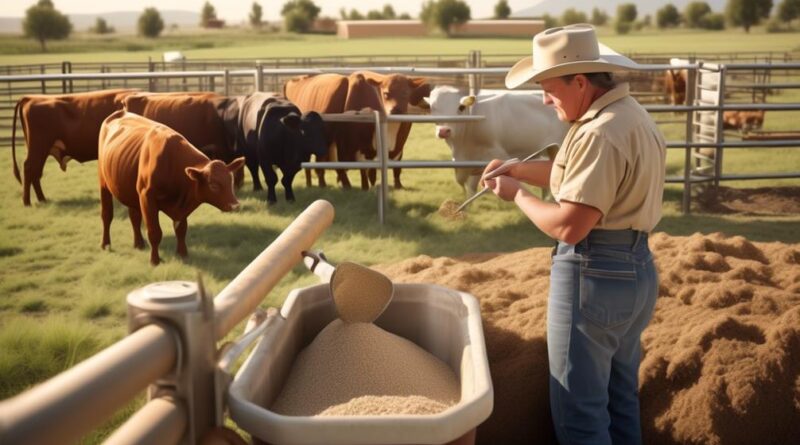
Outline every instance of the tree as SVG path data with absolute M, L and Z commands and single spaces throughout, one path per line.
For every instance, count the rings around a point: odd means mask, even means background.
M 215 8 L 211 4 L 210 2 L 206 1 L 201 11 L 200 24 L 204 28 L 208 27 L 209 22 L 217 19 Z
M 548 14 L 542 14 L 541 19 L 544 23 L 545 28 L 547 29 L 555 27 L 558 25 L 558 20 L 554 17 L 553 17 Z
M 626 3 L 624 4 L 620 4 L 617 9 L 617 19 L 618 21 L 631 23 L 634 22 L 637 16 L 637 9 L 635 4 L 631 3 Z
M 116 32 L 113 27 L 109 27 L 105 19 L 98 17 L 94 26 L 90 28 L 90 32 L 98 34 L 108 34 Z
M 154 7 L 150 7 L 145 9 L 138 19 L 137 29 L 140 35 L 150 38 L 157 38 L 164 29 L 164 23 L 158 10 Z
M 383 20 L 384 18 L 381 12 L 377 10 L 371 10 L 367 12 L 366 19 L 369 20 Z
M 723 15 L 718 13 L 709 13 L 704 15 L 700 18 L 699 27 L 704 29 L 715 30 L 721 30 L 725 28 L 725 19 Z
M 383 8 L 382 15 L 383 19 L 390 20 L 394 19 L 396 18 L 396 14 L 391 4 L 385 4 Z
M 60 12 L 56 10 L 51 0 L 39 0 L 37 4 L 31 7 L 26 10 L 26 16 L 23 22 L 24 35 L 38 40 L 41 46 L 43 52 L 46 51 L 46 40 L 59 40 L 67 38 L 72 30 L 72 25 L 68 18 Z
M 567 25 L 581 23 L 585 23 L 587 20 L 585 13 L 577 11 L 573 8 L 567 8 L 563 13 L 561 18 L 561 22 L 563 25 Z
M 471 13 L 469 6 L 461 0 L 440 0 L 438 1 L 430 0 L 423 3 L 423 8 L 420 15 L 422 21 L 431 27 L 437 27 L 449 35 L 451 26 L 464 23 L 470 19 Z
M 411 16 L 407 13 L 402 13 L 398 18 L 398 19 L 405 20 L 410 20 L 411 18 Z
M 684 15 L 687 26 L 691 28 L 699 28 L 700 26 L 701 18 L 705 15 L 711 13 L 711 9 L 707 2 L 701 1 L 693 1 L 686 5 Z
M 606 24 L 608 20 L 608 15 L 603 11 L 597 8 L 593 8 L 590 23 L 596 26 L 602 26 Z
M 672 4 L 668 3 L 657 11 L 656 16 L 656 23 L 659 28 L 664 28 L 677 27 L 680 23 L 681 18 L 677 8 Z
M 772 0 L 728 0 L 726 8 L 726 15 L 730 23 L 734 26 L 742 26 L 747 34 L 749 33 L 750 27 L 759 23 L 762 18 L 767 18 L 772 8 Z
M 364 17 L 360 12 L 355 9 L 351 9 L 349 16 L 349 20 L 364 20 Z
M 511 10 L 506 0 L 499 0 L 497 4 L 495 5 L 494 10 L 494 19 L 506 19 L 511 15 Z
M 312 0 L 290 0 L 284 4 L 281 13 L 284 19 L 286 29 L 293 32 L 307 32 L 310 28 L 320 12 L 320 8 L 314 4 Z
M 619 34 L 625 34 L 629 33 L 632 27 L 632 22 L 625 22 L 617 20 L 614 25 L 615 29 L 615 31 Z
M 779 5 L 777 13 L 778 18 L 782 21 L 787 23 L 799 17 L 800 17 L 800 0 L 783 0 L 783 2 Z
M 262 21 L 263 11 L 261 6 L 258 2 L 253 2 L 249 16 L 249 21 L 252 27 L 256 28 L 260 28 L 262 25 Z

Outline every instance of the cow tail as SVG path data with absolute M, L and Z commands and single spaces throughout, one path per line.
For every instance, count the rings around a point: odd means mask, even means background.
M 13 170 L 14 174 L 18 182 L 22 183 L 21 178 L 20 171 L 18 167 L 15 152 L 16 131 L 17 119 L 18 112 L 22 104 L 22 100 L 20 99 L 15 106 L 14 111 L 13 119 L 12 136 L 12 148 Z M 23 114 L 19 113 L 20 120 L 22 120 L 22 115 Z

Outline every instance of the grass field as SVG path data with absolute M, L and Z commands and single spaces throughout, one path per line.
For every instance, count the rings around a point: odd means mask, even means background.
M 263 193 L 252 193 L 249 178 L 239 195 L 243 208 L 227 215 L 209 206 L 201 206 L 189 219 L 188 242 L 190 257 L 185 261 L 177 260 L 171 221 L 162 216 L 163 241 L 160 249 L 164 263 L 154 268 L 148 265 L 148 251 L 134 250 L 126 210 L 117 203 L 112 228 L 112 250 L 100 250 L 101 226 L 95 162 L 70 164 L 65 174 L 50 160 L 44 172 L 43 189 L 50 202 L 23 208 L 20 187 L 11 174 L 11 150 L 1 150 L 0 157 L 0 224 L 0 373 L 0 399 L 6 398 L 71 366 L 126 335 L 125 295 L 134 289 L 155 281 L 193 279 L 199 271 L 211 291 L 219 291 L 268 245 L 295 216 L 316 199 L 328 199 L 337 210 L 334 223 L 316 244 L 334 261 L 350 260 L 367 264 L 393 263 L 416 255 L 455 256 L 473 252 L 509 252 L 552 243 L 511 205 L 488 196 L 475 203 L 464 220 L 450 220 L 437 213 L 442 201 L 464 199 L 451 170 L 403 170 L 405 190 L 390 190 L 391 200 L 385 226 L 378 225 L 376 191 L 306 188 L 300 174 L 295 181 L 297 203 L 286 203 L 279 188 L 279 203 L 268 207 Z M 529 39 L 401 39 L 347 42 L 327 36 L 274 36 L 236 37 L 235 33 L 175 38 L 174 44 L 192 46 L 198 41 L 211 41 L 215 47 L 186 50 L 188 57 L 255 57 L 268 54 L 314 55 L 388 53 L 463 53 L 472 48 L 489 53 L 523 53 L 529 51 Z M 687 217 L 680 213 L 681 188 L 670 185 L 665 192 L 664 216 L 656 230 L 678 235 L 719 231 L 757 241 L 800 242 L 800 215 L 780 216 L 725 215 L 694 213 Z M 604 38 L 606 43 L 622 51 L 707 51 L 740 50 L 781 51 L 798 50 L 798 34 L 766 34 L 756 31 L 746 38 L 742 32 L 678 33 L 668 39 L 654 32 Z M 800 171 L 800 152 L 790 149 L 771 149 L 766 156 L 759 150 L 726 150 L 724 170 L 729 172 Z M 110 47 L 99 52 L 83 52 L 82 42 L 66 42 L 67 52 L 55 54 L 1 54 L 0 64 L 37 63 L 47 60 L 97 61 L 128 60 L 157 56 L 167 47 L 131 52 Z M 433 137 L 433 125 L 414 125 L 404 159 L 445 160 L 451 156 L 446 145 Z M 263 306 L 280 305 L 290 289 L 318 282 L 315 277 L 298 266 L 265 298 Z M 116 415 L 104 428 L 85 440 L 94 444 L 141 403 L 141 398 Z M 797 113 L 767 118 L 768 129 L 797 129 Z M 668 159 L 668 175 L 682 172 L 683 151 L 671 150 Z M 735 186 L 800 185 L 800 179 L 726 184 Z M 681 138 L 681 125 L 664 127 L 668 140 Z M 24 148 L 16 152 L 19 163 L 25 156 Z M 357 173 L 351 172 L 351 180 L 358 185 Z M 13 40 L 0 40 L 0 49 Z M 797 94 L 786 97 L 797 102 Z

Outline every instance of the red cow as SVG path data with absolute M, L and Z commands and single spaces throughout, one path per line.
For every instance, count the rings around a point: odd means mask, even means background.
M 403 114 L 407 112 L 409 105 L 421 104 L 423 99 L 430 91 L 430 87 L 423 78 L 408 78 L 402 75 L 383 75 L 366 71 L 353 73 L 348 77 L 335 74 L 327 74 L 295 78 L 287 82 L 284 88 L 284 95 L 304 112 L 313 111 L 321 113 L 340 113 L 350 111 L 359 111 L 365 108 L 381 111 L 385 114 Z M 329 143 L 336 143 L 338 150 L 329 152 L 337 154 L 338 161 L 354 160 L 360 156 L 369 159 L 374 158 L 374 124 L 335 123 L 328 123 L 326 132 Z M 390 159 L 402 159 L 402 151 L 411 127 L 410 123 L 396 124 L 389 124 L 388 147 Z M 394 169 L 395 187 L 401 188 L 400 169 Z M 345 187 L 349 187 L 349 182 L 343 172 L 339 170 L 339 178 Z M 318 171 L 321 187 L 325 184 L 323 175 Z M 368 184 L 362 182 L 362 188 L 368 188 Z M 307 184 L 310 185 L 310 177 L 307 175 Z
M 97 159 L 97 146 L 100 127 L 103 120 L 116 110 L 122 109 L 122 100 L 136 90 L 117 89 L 84 93 L 57 95 L 25 95 L 15 105 L 12 135 L 12 151 L 14 176 L 23 184 L 23 204 L 30 207 L 30 189 L 32 184 L 39 202 L 46 202 L 40 183 L 46 158 L 51 155 L 58 161 L 62 171 L 66 171 L 67 162 L 72 159 L 82 163 L 91 160 Z M 22 179 L 17 164 L 15 150 L 17 116 L 19 115 L 28 151 L 23 164 L 24 173 Z
M 382 102 L 384 112 L 388 115 L 398 115 L 407 114 L 409 106 L 425 105 L 423 98 L 430 96 L 431 86 L 425 78 L 410 78 L 400 74 L 384 75 L 368 71 L 359 72 L 374 86 L 379 89 L 379 96 Z M 401 160 L 404 146 L 407 140 L 412 123 L 389 123 L 387 137 L 389 158 L 393 160 Z M 396 167 L 393 171 L 395 188 L 403 188 L 400 179 L 401 169 Z
M 229 98 L 210 92 L 179 92 L 177 93 L 141 93 L 127 97 L 124 102 L 125 109 L 129 111 L 166 125 L 181 134 L 192 144 L 212 159 L 217 159 L 230 163 L 236 156 L 236 127 L 241 99 L 233 97 Z M 237 187 L 242 185 L 244 177 L 243 169 L 235 172 L 235 183 Z
M 188 226 L 187 218 L 201 203 L 208 203 L 224 211 L 234 210 L 239 204 L 233 192 L 233 173 L 243 167 L 245 159 L 239 158 L 228 164 L 218 160 L 211 160 L 175 131 L 163 125 L 138 115 L 121 110 L 114 113 L 104 121 L 100 130 L 98 166 L 103 227 L 102 247 L 110 246 L 109 228 L 113 217 L 113 196 L 128 208 L 134 235 L 134 247 L 143 249 L 144 243 L 140 228 L 143 217 L 145 222 L 151 247 L 150 264 L 157 265 L 160 261 L 158 250 L 162 235 L 157 215 L 161 210 L 174 221 L 178 256 L 185 257 L 188 253 L 185 239 Z
M 755 128 L 762 128 L 764 119 L 764 110 L 748 111 L 731 110 L 723 112 L 723 129 L 731 129 L 741 131 L 748 131 Z M 686 70 L 668 70 L 665 74 L 665 92 L 669 102 L 673 105 L 684 105 L 686 101 L 686 87 L 688 74 Z

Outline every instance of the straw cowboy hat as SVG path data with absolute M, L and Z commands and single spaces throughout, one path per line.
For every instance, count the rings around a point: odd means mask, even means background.
M 561 27 L 551 28 L 537 34 L 533 38 L 532 56 L 524 58 L 516 63 L 507 74 L 505 82 L 507 88 L 512 89 L 517 87 L 529 80 L 538 81 L 551 78 L 575 74 L 601 72 L 609 72 L 636 69 L 640 66 L 627 57 L 623 56 L 604 45 L 598 43 L 594 28 L 587 24 L 578 24 Z

